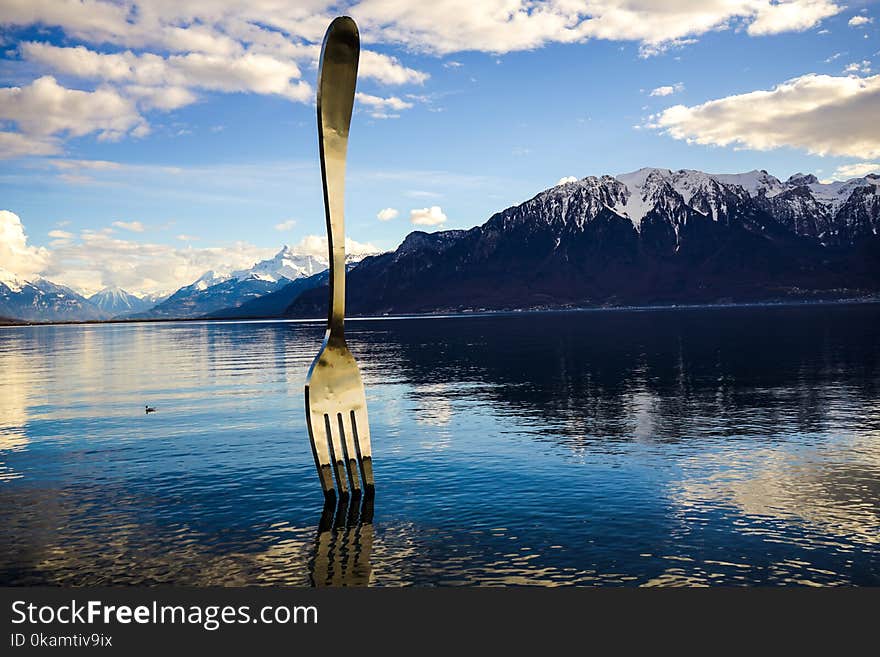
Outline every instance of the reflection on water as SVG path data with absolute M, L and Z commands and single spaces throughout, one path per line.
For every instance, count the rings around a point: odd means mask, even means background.
M 374 496 L 370 493 L 363 497 L 359 494 L 351 498 L 344 496 L 339 499 L 325 502 L 318 528 L 313 557 L 310 561 L 310 581 L 314 587 L 333 586 L 367 586 L 370 582 L 371 566 L 370 557 L 372 553 Z
M 560 313 L 350 322 L 348 341 L 363 367 L 376 449 L 377 497 L 326 510 L 313 470 L 302 408 L 302 382 L 324 332 L 318 324 L 274 322 L 148 324 L 6 328 L 0 336 L 0 584 L 382 585 L 531 584 L 880 584 L 880 306 L 857 306 Z M 159 410 L 145 416 L 144 403 Z

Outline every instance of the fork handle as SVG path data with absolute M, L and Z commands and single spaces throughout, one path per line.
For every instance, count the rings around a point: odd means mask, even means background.
M 328 240 L 330 267 L 329 282 L 330 298 L 328 322 L 329 337 L 339 339 L 344 338 L 345 279 L 344 187 L 348 138 L 355 93 L 359 53 L 359 34 L 355 21 L 344 15 L 332 21 L 325 36 L 321 53 L 317 95 L 317 111 L 320 157 Z

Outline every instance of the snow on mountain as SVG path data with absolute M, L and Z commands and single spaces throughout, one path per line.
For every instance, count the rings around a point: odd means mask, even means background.
M 191 284 L 181 287 L 178 291 L 182 290 L 195 291 L 203 291 L 212 286 L 228 280 L 232 276 L 224 275 L 219 275 L 212 270 L 209 270 L 204 273 Z
M 0 316 L 30 321 L 74 321 L 106 319 L 109 315 L 92 304 L 86 299 L 68 287 L 56 284 L 44 278 L 38 278 L 32 281 L 26 281 L 5 270 L 0 270 Z
M 240 280 L 244 280 L 248 278 L 270 282 L 277 282 L 283 278 L 291 281 L 299 278 L 311 276 L 327 268 L 328 264 L 326 259 L 317 258 L 311 255 L 296 254 L 288 245 L 284 245 L 282 249 L 272 258 L 258 262 L 252 268 L 232 272 L 231 277 Z
M 622 205 L 616 205 L 614 209 L 631 219 L 634 225 L 638 228 L 647 212 L 653 208 L 657 201 L 663 185 L 672 172 L 667 169 L 642 168 L 636 171 L 615 177 L 626 187 L 628 192 Z
M 12 292 L 20 292 L 22 288 L 26 283 L 26 282 L 4 268 L 0 267 L 0 285 L 3 285 Z
M 753 170 L 748 172 L 736 174 L 716 174 L 712 175 L 717 181 L 724 184 L 742 187 L 752 197 L 763 195 L 767 197 L 771 197 L 783 191 L 785 187 L 779 179 L 763 170 Z
M 880 193 L 877 189 L 880 184 L 880 175 L 870 174 L 862 178 L 856 178 L 845 181 L 833 181 L 829 183 L 822 183 L 814 178 L 808 186 L 815 198 L 828 204 L 834 212 L 848 201 L 855 190 L 860 187 L 870 186 L 874 187 L 874 194 Z
M 796 234 L 818 239 L 824 244 L 847 243 L 862 234 L 876 234 L 880 220 L 877 215 L 880 176 L 870 174 L 862 178 L 822 183 L 812 174 L 795 174 L 784 182 L 762 170 L 758 170 L 737 174 L 711 174 L 693 170 L 673 170 L 656 168 L 644 168 L 633 172 L 619 175 L 610 180 L 622 183 L 625 189 L 621 200 L 608 206 L 615 212 L 630 219 L 637 230 L 648 213 L 654 210 L 672 213 L 680 202 L 716 221 L 727 221 L 735 206 L 742 208 L 747 199 L 752 199 L 764 211 Z M 607 176 L 585 178 L 576 183 L 583 188 L 602 184 L 611 196 L 617 195 Z M 570 194 L 572 184 L 552 188 L 545 193 Z
M 311 277 L 328 269 L 327 260 L 308 254 L 299 254 L 286 245 L 271 258 L 256 263 L 250 268 L 234 271 L 227 275 L 210 271 L 206 272 L 191 284 L 182 287 L 160 303 L 145 311 L 135 313 L 134 317 L 151 317 L 174 318 L 200 317 L 226 310 L 231 310 L 263 296 L 280 290 L 292 282 Z M 347 262 L 357 262 L 366 255 L 359 255 L 347 258 Z
M 123 289 L 115 286 L 108 286 L 88 298 L 91 303 L 103 311 L 111 315 L 118 315 L 141 311 L 149 308 L 156 303 L 151 298 L 142 298 L 127 292 Z

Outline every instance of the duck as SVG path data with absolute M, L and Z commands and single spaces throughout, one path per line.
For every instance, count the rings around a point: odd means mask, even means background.
M 145 413 L 147 414 L 151 413 L 156 412 L 157 409 L 148 405 L 145 405 Z

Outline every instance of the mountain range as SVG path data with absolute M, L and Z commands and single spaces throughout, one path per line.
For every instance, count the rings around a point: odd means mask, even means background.
M 166 296 L 136 296 L 118 287 L 108 287 L 87 298 L 70 289 L 42 278 L 26 281 L 5 270 L 0 269 L 0 318 L 7 322 L 14 319 L 29 321 L 78 321 L 151 318 L 173 319 L 203 317 L 213 312 L 221 316 L 251 316 L 246 308 L 244 314 L 236 313 L 238 307 L 249 301 L 261 299 L 296 282 L 283 300 L 272 306 L 272 314 L 280 314 L 296 295 L 295 290 L 308 288 L 310 277 L 318 275 L 315 285 L 322 281 L 320 274 L 328 269 L 326 260 L 296 253 L 285 245 L 274 257 L 255 263 L 250 269 L 238 270 L 226 275 L 208 271 L 193 282 Z M 271 297 L 262 303 L 272 303 Z
M 350 315 L 548 308 L 667 303 L 701 303 L 877 297 L 880 290 L 880 176 L 874 175 L 822 184 L 814 175 L 797 174 L 783 181 L 761 170 L 738 174 L 710 174 L 698 171 L 644 168 L 629 174 L 596 176 L 563 182 L 490 217 L 485 223 L 470 229 L 410 233 L 395 251 L 349 260 L 347 308 Z M 87 299 L 68 288 L 41 278 L 28 282 L 0 269 L 0 316 L 29 321 L 97 320 L 112 318 L 167 318 L 322 317 L 326 312 L 327 261 L 283 247 L 275 256 L 246 269 L 222 275 L 209 271 L 164 299 L 139 298 L 118 288 L 107 288 Z
M 30 321 L 62 321 L 74 319 L 78 321 L 108 319 L 110 315 L 93 304 L 86 298 L 67 287 L 53 283 L 43 278 L 27 281 L 18 277 L 5 269 L 0 268 L 0 316 L 14 319 Z
M 249 269 L 235 271 L 228 275 L 219 275 L 209 270 L 193 283 L 181 288 L 162 302 L 145 311 L 127 315 L 131 318 L 187 318 L 211 315 L 226 317 L 238 316 L 236 309 L 249 301 L 253 301 L 280 290 L 294 281 L 307 278 L 327 269 L 327 261 L 308 255 L 297 254 L 286 244 L 273 258 L 258 262 Z
M 138 297 L 118 287 L 110 286 L 87 298 L 90 303 L 111 317 L 147 310 L 162 301 L 165 297 L 149 295 Z
M 365 259 L 348 277 L 347 310 L 352 315 L 669 303 L 710 303 L 772 300 L 858 297 L 880 293 L 880 176 L 870 175 L 843 182 L 821 183 L 812 175 L 796 174 L 784 182 L 763 171 L 716 175 L 698 171 L 645 168 L 628 174 L 585 178 L 551 187 L 525 202 L 496 213 L 483 224 L 468 230 L 411 233 L 395 251 Z M 293 317 L 321 317 L 326 311 L 326 288 L 315 288 L 300 295 L 284 314 Z

